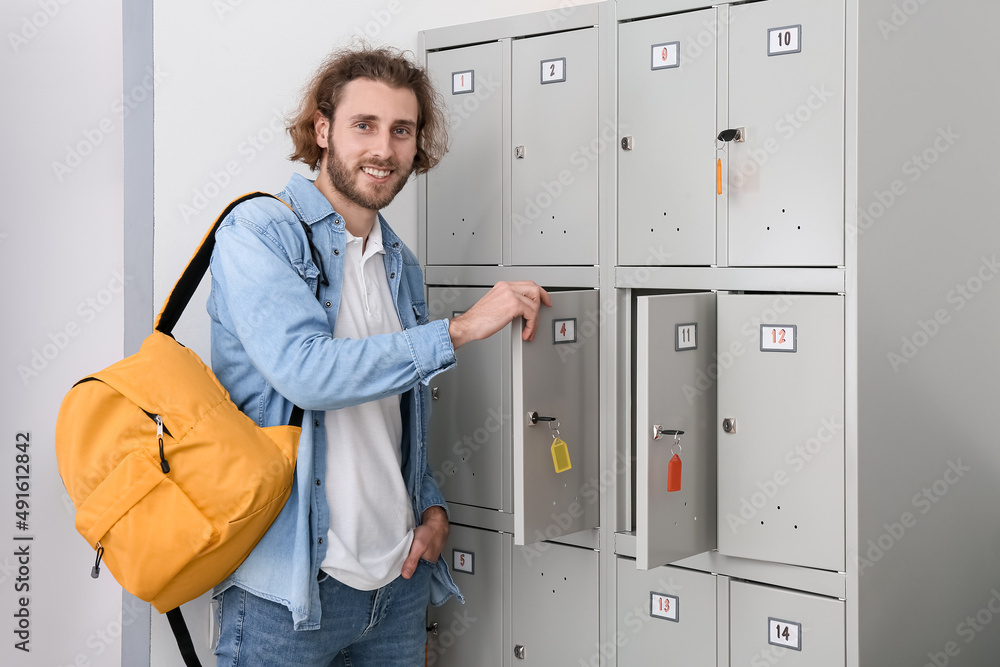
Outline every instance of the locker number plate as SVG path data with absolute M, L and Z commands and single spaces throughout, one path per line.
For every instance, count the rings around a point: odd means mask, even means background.
M 562 82 L 566 82 L 566 57 L 557 59 L 547 60 L 541 61 L 541 84 L 546 84 Z
M 452 94 L 454 95 L 470 93 L 474 93 L 474 70 L 466 70 L 452 73 Z
M 692 350 L 697 349 L 697 323 L 687 323 L 685 324 L 679 324 L 675 325 L 675 351 Z
M 474 574 L 474 560 L 475 556 L 473 552 L 466 552 L 453 549 L 453 564 L 452 569 L 456 571 L 470 574 Z
M 560 319 L 553 320 L 553 344 L 574 343 L 577 341 L 576 330 L 576 318 Z
M 774 56 L 801 52 L 801 24 L 797 25 L 768 29 L 768 56 Z
M 652 45 L 651 50 L 651 70 L 675 68 L 679 67 L 679 58 L 680 42 L 665 43 Z
M 797 352 L 797 325 L 768 325 L 762 324 L 760 328 L 760 350 L 763 352 L 786 352 L 793 353 Z
M 675 596 L 663 594 L 651 591 L 651 603 L 650 614 L 652 617 L 675 622 L 679 622 L 679 598 Z
M 777 646 L 800 651 L 802 650 L 801 632 L 802 628 L 801 623 L 791 622 L 769 617 L 768 622 L 768 643 Z

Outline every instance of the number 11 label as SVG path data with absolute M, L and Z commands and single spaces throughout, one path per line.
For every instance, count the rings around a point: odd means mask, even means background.
M 801 633 L 802 627 L 800 623 L 791 622 L 769 617 L 768 622 L 769 630 L 768 643 L 773 645 L 800 651 L 802 650 Z
M 763 352 L 786 352 L 793 353 L 797 352 L 797 329 L 796 325 L 788 325 L 784 324 L 776 325 L 761 324 L 760 329 L 760 350 Z

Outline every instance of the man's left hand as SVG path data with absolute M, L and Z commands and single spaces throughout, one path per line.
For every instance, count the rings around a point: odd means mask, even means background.
M 437 562 L 449 534 L 450 528 L 447 516 L 443 508 L 439 506 L 433 506 L 424 511 L 421 525 L 415 528 L 413 539 L 409 553 L 402 567 L 402 575 L 405 580 L 411 578 L 416 570 L 420 558 L 432 562 Z

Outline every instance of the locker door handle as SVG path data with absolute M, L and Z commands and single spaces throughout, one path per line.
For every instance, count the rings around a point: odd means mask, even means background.
M 521 145 L 514 148 L 514 154 L 516 159 L 524 159 L 525 155 L 525 146 Z
M 438 400 L 439 398 L 439 388 L 437 387 L 433 387 L 431 391 L 432 399 L 434 400 Z
M 524 660 L 525 658 L 525 647 L 522 645 L 516 645 L 514 649 L 514 654 L 517 659 Z
M 622 138 L 621 143 L 622 149 L 625 151 L 632 151 L 634 144 L 632 136 L 626 136 Z
M 723 130 L 718 136 L 716 140 L 724 142 L 734 142 L 741 143 L 746 141 L 746 131 L 745 127 L 740 127 L 737 128 Z

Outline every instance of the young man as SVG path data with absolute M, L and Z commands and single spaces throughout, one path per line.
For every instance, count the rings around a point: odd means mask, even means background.
M 319 171 L 315 183 L 295 174 L 276 200 L 259 198 L 241 204 L 219 227 L 211 265 L 212 358 L 214 371 L 241 409 L 262 426 L 287 423 L 294 404 L 305 410 L 292 495 L 269 531 L 239 569 L 216 589 L 221 635 L 217 651 L 219 665 L 423 665 L 424 613 L 428 602 L 439 604 L 458 591 L 440 554 L 449 531 L 444 501 L 428 468 L 425 442 L 429 407 L 427 384 L 433 376 L 455 365 L 454 350 L 469 341 L 489 337 L 518 317 L 525 317 L 525 340 L 533 338 L 540 304 L 551 305 L 547 293 L 533 282 L 498 283 L 479 303 L 459 317 L 429 323 L 418 262 L 378 213 L 402 189 L 412 172 L 424 173 L 438 163 L 446 145 L 442 116 L 426 73 L 393 49 L 364 49 L 334 54 L 318 71 L 289 130 L 296 148 L 292 157 Z

